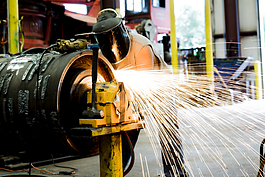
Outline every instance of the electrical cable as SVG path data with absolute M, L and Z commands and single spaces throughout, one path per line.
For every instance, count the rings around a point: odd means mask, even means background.
M 42 59 L 45 53 L 50 49 L 56 46 L 57 46 L 57 44 L 53 44 L 49 46 L 50 47 L 45 48 L 41 55 L 40 59 L 39 60 L 37 71 L 36 87 L 36 110 L 35 114 L 36 114 L 35 116 L 37 119 L 38 115 L 38 107 L 39 91 L 39 75 Z
M 38 110 L 39 112 L 41 111 L 37 109 L 40 109 L 38 108 L 39 92 L 39 75 L 42 59 L 45 53 L 50 49 L 56 46 L 57 46 L 57 44 L 53 44 L 51 45 L 43 50 L 43 51 L 39 60 L 37 71 L 36 86 L 36 106 L 35 104 L 36 108 L 35 115 L 36 119 L 38 119 Z M 29 177 L 31 174 L 31 167 L 33 167 L 34 169 L 34 167 L 30 161 L 31 166 L 30 164 L 29 173 Z M 27 52 L 31 50 L 26 50 L 28 51 L 24 51 L 25 54 Z
M 45 48 L 41 55 L 40 59 L 39 60 L 39 65 L 37 69 L 37 81 L 36 85 L 37 83 L 36 96 L 36 119 L 38 115 L 38 108 L 39 92 L 39 74 L 42 61 L 44 54 L 50 49 L 56 46 L 57 46 L 57 44 L 53 44 L 49 46 L 50 47 Z M 42 170 L 35 167 L 31 164 L 32 167 L 39 170 L 44 171 L 51 174 L 55 175 L 60 174 L 68 175 L 72 174 L 76 174 L 75 173 L 74 171 L 69 172 L 63 171 L 58 172 L 60 173 L 53 173 L 46 170 Z M 74 170 L 78 170 L 78 169 L 71 167 L 65 167 L 56 165 L 54 162 L 53 154 L 51 154 L 53 163 L 54 166 L 62 168 L 68 168 Z
M 37 69 L 37 78 L 36 85 L 37 83 L 36 88 L 37 86 L 36 93 L 36 119 L 38 116 L 38 111 L 41 111 L 39 110 L 38 109 L 39 92 L 39 74 L 42 61 L 44 54 L 50 49 L 56 46 L 57 46 L 57 44 L 53 44 L 49 46 L 50 47 L 45 48 L 41 55 L 40 59 L 39 60 L 39 65 Z M 53 157 L 53 153 L 52 155 L 51 153 L 52 159 L 54 166 L 64 168 L 68 168 L 74 170 L 78 170 L 78 169 L 70 167 L 66 167 L 55 165 Z M 74 171 L 68 172 L 62 171 L 57 174 L 64 174 L 66 175 L 72 174 L 76 173 Z M 31 166 L 34 168 L 36 168 L 33 165 Z
M 0 168 L 0 170 L 2 170 L 12 172 L 28 172 L 29 170 L 30 169 L 24 170 L 12 170 L 4 168 Z
M 131 160 L 129 166 L 124 172 L 124 176 L 125 176 L 129 173 L 132 168 L 134 164 L 135 158 L 134 149 L 131 141 L 126 131 L 125 134 L 129 144 L 131 155 Z
M 37 72 L 36 94 L 36 110 L 35 115 L 37 119 L 38 116 L 38 111 L 40 112 L 40 110 L 38 110 L 38 105 L 39 95 L 39 79 L 40 69 L 42 61 L 42 59 L 44 55 L 47 51 L 48 50 L 57 46 L 58 46 L 58 43 L 54 44 L 53 44 L 48 47 L 44 49 L 45 48 L 36 47 L 35 49 L 43 49 L 43 51 L 39 60 L 39 65 L 36 72 Z M 78 152 L 80 153 L 80 151 L 74 144 L 67 135 L 64 134 L 69 145 Z M 24 54 L 30 51 L 30 49 L 27 50 L 21 53 L 22 54 Z M 34 48 L 32 48 L 33 51 Z
M 31 175 L 31 162 L 28 163 L 30 163 L 28 173 L 30 177 Z
M 36 50 L 37 52 L 36 53 L 38 53 L 40 50 L 44 51 L 44 50 L 46 50 L 46 48 L 43 48 L 43 47 L 33 47 L 26 50 L 20 53 L 19 53 L 19 55 L 23 55 L 23 54 L 26 54 L 33 51 Z M 35 53 L 35 52 L 34 53 Z
M 60 168 L 66 168 L 71 169 L 77 171 L 78 169 L 77 168 L 64 166 L 56 165 L 54 161 L 53 154 L 51 154 L 52 160 L 54 166 Z
M 19 21 L 18 26 L 19 24 L 19 29 L 21 33 L 21 39 L 22 39 L 20 51 L 22 52 L 24 45 L 24 32 L 22 31 L 22 27 L 21 23 L 24 18 L 23 15 Z
M 73 171 L 69 172 L 61 171 L 57 173 L 51 172 L 47 170 L 42 169 L 35 167 L 32 163 L 31 166 L 35 169 L 39 171 L 41 171 L 54 175 L 58 175 L 62 174 L 67 175 L 75 174 L 75 172 Z
M 39 171 L 41 171 L 54 175 L 59 175 L 59 173 L 55 173 L 42 169 L 40 169 L 36 167 L 31 163 L 31 166 L 35 169 Z
M 54 175 L 61 175 L 59 174 L 68 175 L 75 174 L 75 172 L 73 171 L 69 172 L 65 171 L 61 171 L 57 173 L 51 172 L 47 170 L 42 169 L 35 167 L 31 162 L 30 167 L 31 167 L 39 171 L 41 171 Z M 3 170 L 11 172 L 29 172 L 30 168 L 25 170 L 12 170 L 4 168 L 0 168 L 0 170 Z

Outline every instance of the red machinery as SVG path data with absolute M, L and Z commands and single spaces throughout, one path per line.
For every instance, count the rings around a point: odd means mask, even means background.
M 20 31 L 20 47 L 22 46 L 23 50 L 28 49 L 32 47 L 46 47 L 55 42 L 59 38 L 63 38 L 68 39 L 74 36 L 74 34 L 87 32 L 91 30 L 92 25 L 96 22 L 96 16 L 100 9 L 100 0 L 93 0 L 88 2 L 85 0 L 73 1 L 75 0 L 37 0 L 39 1 L 31 0 L 18 0 L 19 8 L 19 15 L 20 23 L 19 21 Z M 0 53 L 7 53 L 7 27 L 7 4 L 4 0 L 0 5 L 0 32 L 1 40 Z M 88 12 L 87 15 L 82 15 L 73 13 L 68 11 L 64 9 L 63 3 L 78 3 L 87 5 Z
M 40 0 L 36 1 L 32 0 L 19 0 L 19 15 L 21 28 L 20 33 L 20 41 L 23 49 L 28 49 L 32 47 L 46 47 L 55 42 L 59 38 L 69 39 L 75 35 L 73 34 L 84 33 L 90 31 L 92 26 L 96 21 L 96 17 L 101 8 L 103 1 L 97 0 L 89 0 L 91 1 L 83 0 Z M 126 26 L 132 30 L 144 20 L 149 19 L 153 22 L 156 32 L 154 40 L 157 41 L 157 34 L 169 34 L 170 30 L 170 18 L 169 0 L 143 0 L 139 1 L 133 0 L 125 1 L 125 14 Z M 6 24 L 7 15 L 6 0 L 0 4 L 0 18 L 1 22 L 0 27 L 1 44 L 0 49 L 0 53 L 7 53 L 7 22 Z M 87 5 L 88 13 L 83 15 L 66 11 L 63 5 L 65 3 L 71 3 Z
M 170 30 L 170 15 L 169 0 L 141 0 L 140 2 L 135 0 L 127 0 L 125 4 L 125 16 L 126 24 L 129 28 L 133 29 L 138 25 L 140 25 L 143 20 L 150 19 L 153 23 L 156 29 L 155 41 L 157 41 L 157 34 L 169 34 Z

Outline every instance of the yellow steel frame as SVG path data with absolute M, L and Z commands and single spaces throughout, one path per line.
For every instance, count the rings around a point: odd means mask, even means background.
M 97 111 L 98 110 L 103 110 L 104 114 L 104 118 L 100 119 L 79 119 L 79 124 L 82 125 L 82 124 L 87 125 L 92 125 L 92 127 L 97 128 L 103 126 L 112 126 L 121 123 L 123 124 L 136 122 L 136 117 L 132 113 L 132 104 L 130 104 L 130 100 L 129 95 L 124 90 L 120 90 L 121 83 L 113 82 L 106 82 L 102 83 L 97 83 L 96 90 L 96 100 L 95 102 Z M 87 95 L 87 102 L 88 104 L 92 102 L 92 92 L 88 92 Z M 123 98 L 126 98 L 127 102 L 125 103 L 122 102 Z M 87 110 L 91 109 L 88 106 Z
M 174 0 L 170 0 L 170 19 L 171 27 L 170 36 L 171 44 L 172 58 L 172 62 L 173 72 L 174 74 L 178 74 L 178 56 L 177 52 L 178 48 L 177 49 L 176 32 L 175 20 L 174 5 Z
M 100 176 L 103 177 L 107 177 L 105 176 L 112 177 L 123 177 L 123 173 L 122 154 L 122 145 L 121 134 L 119 133 L 120 134 L 116 134 L 105 136 L 101 136 L 99 141 L 99 145 L 100 149 L 99 148 L 100 156 Z
M 143 128 L 145 124 L 143 122 L 139 122 L 137 123 L 133 123 L 121 125 L 121 124 L 115 126 L 105 127 L 98 128 L 92 129 L 90 129 L 91 133 L 92 138 L 93 137 L 97 137 L 107 135 L 109 135 L 122 132 L 133 130 L 138 130 Z
M 206 39 L 206 52 L 205 50 L 206 56 L 206 67 L 207 77 L 209 81 L 213 82 L 214 80 L 213 64 L 213 60 L 212 43 L 212 37 L 211 20 L 211 13 L 210 0 L 205 0 L 205 21 Z
M 255 79 L 256 95 L 255 94 L 256 99 L 261 99 L 262 97 L 261 81 L 261 68 L 260 63 L 259 61 L 255 61 L 254 64 Z
M 126 107 L 130 98 L 126 97 L 121 83 L 113 82 L 107 82 L 103 83 L 97 83 L 96 90 L 96 109 L 104 111 L 104 119 L 91 119 L 85 118 L 79 119 L 79 124 L 84 127 L 88 126 L 92 126 L 92 128 L 88 128 L 92 137 L 99 137 L 100 155 L 100 176 L 103 177 L 107 176 L 110 177 L 123 177 L 122 150 L 122 145 L 121 136 L 122 132 L 141 129 L 144 127 L 144 123 L 140 122 L 133 118 L 132 111 L 130 107 Z M 92 93 L 88 91 L 87 96 L 87 102 L 88 104 L 92 102 Z M 116 115 L 118 110 L 120 112 L 120 116 Z M 122 101 L 123 98 L 127 98 L 125 102 Z M 87 109 L 90 110 L 89 106 Z M 124 115 L 124 118 L 121 116 Z

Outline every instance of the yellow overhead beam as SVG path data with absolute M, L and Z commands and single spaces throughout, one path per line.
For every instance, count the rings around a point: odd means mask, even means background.
M 175 20 L 174 7 L 174 0 L 170 0 L 170 21 L 171 25 L 170 38 L 171 42 L 172 58 L 172 62 L 173 72 L 174 74 L 178 74 L 178 62 L 177 49 L 176 32 Z
M 18 0 L 7 0 L 7 7 L 8 25 L 8 38 L 9 52 L 11 53 L 15 53 L 19 52 L 19 24 L 18 26 L 19 21 L 18 4 Z

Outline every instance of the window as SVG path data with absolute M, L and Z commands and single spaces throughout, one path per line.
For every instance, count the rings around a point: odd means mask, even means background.
M 153 7 L 156 7 L 165 8 L 165 0 L 154 0 L 152 1 L 153 3 L 152 2 Z
M 145 14 L 149 13 L 149 0 L 127 0 L 126 3 L 126 15 L 131 16 L 129 15 L 141 14 Z
M 71 12 L 77 13 L 85 15 L 88 13 L 87 10 L 87 6 L 82 4 L 75 4 L 65 3 L 63 4 L 65 7 L 65 9 Z

